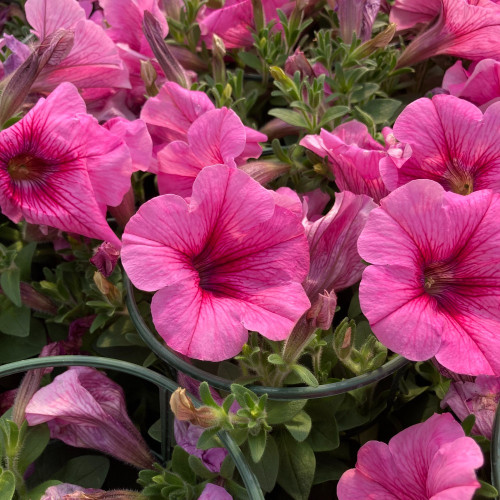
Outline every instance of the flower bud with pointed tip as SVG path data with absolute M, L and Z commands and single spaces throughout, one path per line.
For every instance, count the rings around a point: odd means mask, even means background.
M 326 330 L 331 326 L 337 303 L 337 297 L 334 291 L 329 292 L 325 290 L 324 294 L 318 294 L 317 300 L 313 304 L 312 306 L 306 314 L 307 319 L 315 328 L 319 328 Z
M 156 71 L 150 60 L 145 61 L 141 60 L 140 62 L 141 66 L 140 73 L 146 89 L 148 96 L 153 97 L 159 93 L 159 89 L 156 85 L 157 76 L 158 76 Z
M 279 177 L 290 169 L 290 165 L 284 163 L 273 161 L 259 160 L 257 161 L 249 162 L 242 165 L 238 168 L 245 172 L 262 185 L 266 185 L 273 180 Z
M 47 297 L 43 295 L 37 291 L 27 283 L 21 282 L 20 287 L 21 300 L 24 305 L 36 311 L 41 312 L 52 315 L 57 315 L 57 306 Z

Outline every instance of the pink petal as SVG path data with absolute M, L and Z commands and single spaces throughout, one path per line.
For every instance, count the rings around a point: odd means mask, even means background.
M 390 12 L 390 23 L 396 23 L 398 31 L 413 27 L 416 23 L 428 23 L 440 13 L 441 8 L 441 4 L 440 0 L 420 0 L 419 2 L 415 2 L 412 0 L 396 0 L 396 1 Z

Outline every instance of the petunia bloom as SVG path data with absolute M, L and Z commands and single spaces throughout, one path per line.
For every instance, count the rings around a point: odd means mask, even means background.
M 356 194 L 365 194 L 373 198 L 377 202 L 389 193 L 383 182 L 379 170 L 379 161 L 387 155 L 385 148 L 371 137 L 366 126 L 354 120 L 341 125 L 331 132 L 322 129 L 319 135 L 308 135 L 301 140 L 300 144 L 322 157 L 328 158 L 335 178 L 335 182 L 341 191 L 350 191 Z
M 500 61 L 496 61 L 492 59 L 485 59 L 471 65 L 467 70 L 463 66 L 462 61 L 458 61 L 450 68 L 446 71 L 443 81 L 443 88 L 449 91 L 450 94 L 467 100 L 478 106 L 484 111 L 492 104 L 500 100 Z
M 47 422 L 52 438 L 58 439 L 72 446 L 95 449 L 140 468 L 150 468 L 154 460 L 140 434 L 128 417 L 122 388 L 104 374 L 93 368 L 83 367 L 72 367 L 54 379 L 52 383 L 40 389 L 32 398 L 26 408 L 26 418 L 29 425 L 36 425 Z
M 471 375 L 500 375 L 500 341 L 498 334 L 500 323 L 500 234 L 497 229 L 500 212 L 500 196 L 490 190 L 481 190 L 465 196 L 446 191 L 438 184 L 429 180 L 415 180 L 397 189 L 381 201 L 381 206 L 371 212 L 366 225 L 358 241 L 358 250 L 363 259 L 372 264 L 365 269 L 360 286 L 360 302 L 362 310 L 379 340 L 391 350 L 413 360 L 426 360 L 433 357 L 446 368 L 457 373 Z
M 97 121 L 86 113 L 85 105 L 76 88 L 71 83 L 63 83 L 46 99 L 41 98 L 24 118 L 10 127 L 0 132 L 0 206 L 3 213 L 16 223 L 24 218 L 27 222 L 46 225 L 85 236 L 110 241 L 117 249 L 122 245 L 108 225 L 104 215 L 106 205 L 117 206 L 130 187 L 130 153 L 122 140 L 98 125 Z
M 500 192 L 500 146 L 496 137 L 500 130 L 500 104 L 491 105 L 484 114 L 474 105 L 462 99 L 448 95 L 436 95 L 432 99 L 422 98 L 408 105 L 397 119 L 394 128 L 394 134 L 397 140 L 408 145 L 411 149 L 411 155 L 406 156 L 406 161 L 394 160 L 391 151 L 380 163 L 380 171 L 384 182 L 391 191 L 411 180 L 421 178 L 431 179 L 439 183 L 448 190 L 465 195 L 481 189 L 491 189 L 496 192 Z
M 122 262 L 131 280 L 139 289 L 158 292 L 153 296 L 151 308 L 154 323 L 159 333 L 171 348 L 192 358 L 219 361 L 236 355 L 247 340 L 248 330 L 254 330 L 273 340 L 283 340 L 289 335 L 295 323 L 310 304 L 300 284 L 308 272 L 308 250 L 303 228 L 295 214 L 275 205 L 271 194 L 245 173 L 230 167 L 217 165 L 202 169 L 194 183 L 190 203 L 175 195 L 164 195 L 153 199 L 144 204 L 126 226 L 123 238 Z
M 233 497 L 222 487 L 212 483 L 208 483 L 205 487 L 200 496 L 198 500 L 232 500 Z
M 493 424 L 497 407 L 500 401 L 500 377 L 480 375 L 473 382 L 467 381 L 452 381 L 449 389 L 441 404 L 442 409 L 449 406 L 461 421 L 471 414 L 475 414 L 475 424 L 472 430 L 473 433 L 483 435 L 489 439 L 492 439 Z
M 387 444 L 377 441 L 370 441 L 360 448 L 355 469 L 350 469 L 343 474 L 337 486 L 337 493 L 339 500 L 399 500 L 403 499 L 422 500 L 470 500 L 480 485 L 474 471 L 484 463 L 480 447 L 472 438 L 466 437 L 463 430 L 450 414 L 435 414 L 425 422 L 411 426 L 394 436 Z
M 496 41 L 500 36 L 500 6 L 489 0 L 482 1 L 472 0 L 441 0 L 442 6 L 436 19 L 427 29 L 416 37 L 408 46 L 398 60 L 398 67 L 411 66 L 421 61 L 440 54 L 446 54 L 466 59 L 479 60 L 487 58 L 500 59 L 500 49 Z

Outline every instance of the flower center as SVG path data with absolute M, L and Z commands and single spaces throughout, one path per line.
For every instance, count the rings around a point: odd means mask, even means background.
M 24 153 L 22 153 L 10 159 L 7 164 L 7 171 L 13 181 L 34 181 L 41 180 L 50 169 L 50 164 L 40 158 Z
M 452 263 L 440 262 L 434 262 L 424 268 L 423 284 L 425 291 L 430 295 L 435 296 L 440 295 L 452 285 L 454 284 L 454 279 L 455 277 Z
M 461 159 L 453 158 L 448 166 L 447 172 L 445 173 L 445 177 L 447 180 L 451 191 L 461 195 L 467 195 L 473 193 L 474 183 L 474 179 L 472 173 L 466 169 Z

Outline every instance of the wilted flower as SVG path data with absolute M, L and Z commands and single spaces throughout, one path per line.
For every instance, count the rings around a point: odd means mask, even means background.
M 53 439 L 58 439 L 72 446 L 95 449 L 111 455 L 123 461 L 142 469 L 151 467 L 154 460 L 140 434 L 128 417 L 123 391 L 118 385 L 96 369 L 85 367 L 72 367 L 54 379 L 52 383 L 40 389 L 33 397 L 26 408 L 26 418 L 30 426 L 47 422 Z
M 412 360 L 427 360 L 434 356 L 441 365 L 457 373 L 473 375 L 482 374 L 500 374 L 500 340 L 497 334 L 500 323 L 500 234 L 497 229 L 500 212 L 500 196 L 489 190 L 479 190 L 466 197 L 446 191 L 437 183 L 429 180 L 415 180 L 399 188 L 381 201 L 381 207 L 372 211 L 358 242 L 358 250 L 364 260 L 373 264 L 365 269 L 360 286 L 361 309 L 369 321 L 373 332 L 386 347 Z
M 203 428 L 207 428 L 214 427 L 219 421 L 219 416 L 216 410 L 207 406 L 196 408 L 189 397 L 186 393 L 186 389 L 178 388 L 172 395 L 170 399 L 170 406 L 177 420 L 190 423 Z
M 341 191 L 350 191 L 356 194 L 366 194 L 378 202 L 389 192 L 385 186 L 380 175 L 379 166 L 379 161 L 387 155 L 386 149 L 371 137 L 366 126 L 358 121 L 350 121 L 329 132 L 322 129 L 319 135 L 308 135 L 301 140 L 300 144 L 322 157 L 327 157 L 331 166 L 337 185 Z
M 247 339 L 249 328 L 273 340 L 283 340 L 288 336 L 294 324 L 310 304 L 300 284 L 308 271 L 308 251 L 303 229 L 298 219 L 290 212 L 275 205 L 271 194 L 246 174 L 234 168 L 219 165 L 202 169 L 194 183 L 190 203 L 175 195 L 164 195 L 146 202 L 126 226 L 123 238 L 122 262 L 132 282 L 140 289 L 157 292 L 152 299 L 151 309 L 156 329 L 171 348 L 193 358 L 217 361 L 229 358 L 238 353 Z
M 105 242 L 99 246 L 96 252 L 90 261 L 98 270 L 104 277 L 109 277 L 113 271 L 119 258 L 120 253 L 111 243 Z
M 472 430 L 473 433 L 484 435 L 487 439 L 492 439 L 493 424 L 496 410 L 500 400 L 500 377 L 479 375 L 474 382 L 464 381 L 452 381 L 449 389 L 441 404 L 442 409 L 448 405 L 461 421 L 471 414 L 475 414 L 475 424 Z
M 98 493 L 103 492 L 103 490 L 97 489 L 86 489 L 80 486 L 67 483 L 63 483 L 55 486 L 49 487 L 42 496 L 40 500 L 67 500 L 68 496 L 72 495 L 74 493 Z
M 355 498 L 361 500 L 378 499 L 383 500 L 409 498 L 417 500 L 439 499 L 470 500 L 480 485 L 474 470 L 483 465 L 483 457 L 480 448 L 472 438 L 466 437 L 463 430 L 450 414 L 435 414 L 425 422 L 411 426 L 394 436 L 387 444 L 377 441 L 369 441 L 360 448 L 355 469 L 351 469 L 343 474 L 338 484 L 337 493 L 339 500 L 351 500 Z
M 388 189 L 392 190 L 414 179 L 422 178 L 431 179 L 438 182 L 446 189 L 459 194 L 467 195 L 474 191 L 488 188 L 500 193 L 500 146 L 497 139 L 497 134 L 500 129 L 500 104 L 490 106 L 484 114 L 474 105 L 462 99 L 448 95 L 437 95 L 430 99 L 424 98 L 416 100 L 406 107 L 396 121 L 394 128 L 395 138 L 411 147 L 411 153 L 400 161 L 391 153 L 380 161 L 380 171 L 384 182 Z

